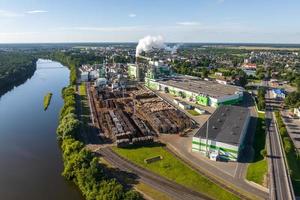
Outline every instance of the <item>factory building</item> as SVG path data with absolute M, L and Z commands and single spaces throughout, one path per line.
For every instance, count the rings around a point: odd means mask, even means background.
M 143 68 L 141 67 L 137 64 L 128 64 L 128 74 L 130 78 L 140 81 L 143 80 L 144 77 Z
M 244 143 L 245 137 L 250 119 L 250 114 L 249 109 L 242 107 L 227 105 L 218 107 L 216 111 L 211 115 L 209 119 L 199 130 L 194 136 L 192 142 L 192 151 L 199 152 L 213 160 L 220 158 L 232 161 L 237 161 L 239 156 L 239 152 L 244 148 Z
M 244 89 L 243 88 L 231 85 L 223 85 L 216 82 L 203 80 L 196 77 L 179 75 L 181 76 L 170 76 L 166 78 L 160 79 L 153 79 L 146 77 L 145 80 L 145 85 L 153 90 L 157 90 L 172 94 L 174 96 L 180 97 L 188 100 L 195 103 L 206 106 L 218 107 L 220 105 L 227 105 L 234 104 L 240 102 L 243 98 L 243 93 Z

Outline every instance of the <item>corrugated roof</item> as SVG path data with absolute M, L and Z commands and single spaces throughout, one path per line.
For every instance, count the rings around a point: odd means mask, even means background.
M 249 116 L 249 110 L 246 108 L 238 106 L 231 106 L 225 105 L 227 106 L 221 106 L 217 108 L 217 110 L 213 113 L 209 119 L 208 139 L 230 144 L 237 145 L 239 144 L 243 128 Z M 206 138 L 207 121 L 199 130 L 194 137 Z

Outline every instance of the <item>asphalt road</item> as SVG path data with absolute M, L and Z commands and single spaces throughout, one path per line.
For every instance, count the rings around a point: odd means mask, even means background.
M 195 200 L 212 199 L 199 193 L 173 182 L 166 179 L 147 170 L 136 165 L 121 157 L 112 151 L 109 147 L 98 149 L 97 153 L 98 153 L 114 166 L 118 168 L 123 171 L 131 172 L 135 174 L 139 177 L 139 180 L 164 193 L 165 193 L 173 199 L 176 200 Z
M 288 180 L 287 176 L 287 172 L 286 170 L 280 142 L 280 136 L 275 125 L 273 113 L 272 104 L 266 101 L 266 121 L 268 142 L 267 147 L 268 145 L 268 157 L 269 161 L 271 170 L 271 189 L 270 193 L 271 199 L 280 200 L 287 200 L 291 199 Z M 266 100 L 270 99 L 270 92 L 268 89 L 266 95 Z M 266 82 L 263 83 L 267 86 L 269 84 Z

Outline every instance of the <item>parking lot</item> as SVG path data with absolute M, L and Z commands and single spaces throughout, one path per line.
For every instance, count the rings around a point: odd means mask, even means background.
M 281 112 L 283 120 L 286 126 L 288 132 L 290 136 L 293 141 L 296 148 L 300 151 L 300 119 L 294 118 L 289 117 L 288 112 L 289 111 L 285 110 Z

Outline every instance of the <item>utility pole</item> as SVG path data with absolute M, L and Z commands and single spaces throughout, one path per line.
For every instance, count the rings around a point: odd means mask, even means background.
M 208 157 L 209 156 L 208 145 L 208 138 L 209 124 L 209 118 L 207 121 L 206 137 L 206 156 Z

